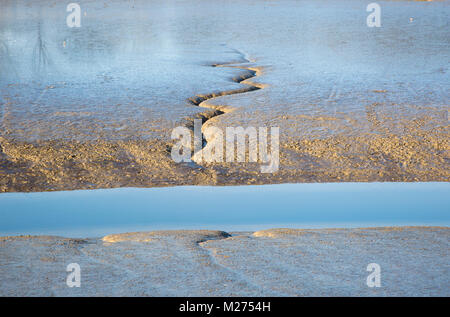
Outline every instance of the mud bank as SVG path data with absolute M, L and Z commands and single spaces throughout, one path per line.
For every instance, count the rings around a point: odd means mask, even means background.
M 318 182 L 391 182 L 440 181 L 447 182 L 450 178 L 450 172 L 448 160 L 450 150 L 447 130 L 436 130 L 406 135 L 389 135 L 335 136 L 323 139 L 294 139 L 280 143 L 280 168 L 276 173 L 260 174 L 260 168 L 263 162 L 251 163 L 211 163 L 200 166 L 194 164 L 176 163 L 172 160 L 170 152 L 173 143 L 161 140 L 99 141 L 92 142 L 42 141 L 33 143 L 13 141 L 0 137 L 0 192 L 26 192 L 124 187 L 152 187 L 182 185 L 232 185 L 271 184 L 291 182 L 301 183 Z
M 230 232 L 197 230 L 189 231 L 158 231 L 110 235 L 99 239 L 74 239 L 46 236 L 0 237 L 0 296 L 7 296 L 450 296 L 449 252 L 448 248 L 450 236 L 448 227 L 384 227 L 386 228 L 301 230 L 295 229 L 273 229 L 256 232 Z M 369 288 L 366 283 L 368 263 L 378 263 L 381 269 L 381 287 Z M 78 263 L 81 269 L 81 286 L 70 288 L 65 284 L 68 274 L 66 268 L 69 263 Z

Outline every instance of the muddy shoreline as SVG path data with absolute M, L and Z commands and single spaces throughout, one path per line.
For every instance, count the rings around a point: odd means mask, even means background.
M 73 239 L 49 236 L 0 237 L 0 296 L 7 296 L 450 296 L 448 267 L 449 257 L 448 247 L 449 237 L 449 227 L 384 227 L 378 228 L 344 229 L 273 229 L 254 232 L 231 232 L 199 230 L 159 231 L 108 235 L 102 238 Z M 66 285 L 67 276 L 66 265 L 77 262 L 81 269 L 81 286 L 71 288 Z M 366 268 L 371 263 L 377 263 L 381 268 L 381 287 L 368 287 L 366 281 L 369 273 Z
M 56 141 L 42 141 L 34 143 L 11 141 L 4 137 L 0 137 L 0 192 L 26 192 L 124 187 L 152 187 L 182 185 L 228 185 L 271 184 L 291 182 L 383 182 L 448 181 L 450 177 L 448 158 L 450 149 L 447 130 L 434 129 L 434 131 L 401 136 L 393 135 L 378 136 L 374 135 L 351 137 L 340 136 L 323 139 L 295 139 L 280 143 L 280 170 L 272 174 L 259 173 L 260 163 L 209 163 L 202 166 L 184 163 L 176 163 L 171 159 L 170 152 L 172 143 L 161 140 L 101 141 L 84 142 Z

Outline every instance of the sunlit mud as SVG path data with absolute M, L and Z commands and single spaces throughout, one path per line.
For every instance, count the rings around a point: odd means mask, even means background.
M 448 1 L 382 1 L 382 23 L 380 29 L 366 26 L 366 3 L 360 0 L 278 1 L 231 1 L 224 7 L 218 1 L 200 0 L 186 1 L 84 1 L 81 5 L 81 28 L 66 26 L 66 4 L 55 1 L 4 1 L 0 13 L 0 191 L 38 191 L 131 186 L 146 187 L 191 184 L 254 184 L 296 182 L 375 181 L 448 181 L 450 176 L 448 114 L 450 102 Z M 261 174 L 257 163 L 176 164 L 171 158 L 171 131 L 178 126 L 190 126 L 194 118 L 202 118 L 206 126 L 227 127 L 280 127 L 280 169 L 274 174 Z M 258 76 L 249 78 L 249 72 L 258 70 Z M 242 88 L 250 80 L 254 89 Z

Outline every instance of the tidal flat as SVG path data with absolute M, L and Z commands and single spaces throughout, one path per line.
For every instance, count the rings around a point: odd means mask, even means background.
M 449 205 L 450 154 L 448 114 L 450 102 L 450 72 L 449 1 L 376 1 L 382 8 L 381 27 L 367 27 L 367 1 L 358 0 L 229 0 L 162 0 L 108 1 L 86 0 L 80 3 L 81 27 L 67 26 L 67 3 L 51 0 L 1 0 L 0 21 L 0 296 L 450 296 Z M 201 148 L 206 149 L 218 136 L 205 133 L 211 126 L 224 131 L 228 127 L 279 128 L 279 169 L 272 173 L 260 173 L 261 162 L 249 162 L 250 152 L 243 162 L 205 162 L 194 158 L 195 143 L 190 145 L 193 162 L 176 163 L 171 155 L 176 142 L 171 133 L 180 126 L 195 131 L 195 120 L 200 120 Z M 81 287 L 69 287 L 67 280 L 71 265 L 80 266 Z M 372 265 L 380 268 L 380 285 L 373 287 L 367 283 Z
M 449 135 L 448 114 L 450 98 L 448 15 L 450 10 L 448 1 L 382 1 L 382 27 L 368 28 L 366 3 L 360 0 L 276 1 L 257 0 L 220 2 L 207 0 L 177 1 L 168 0 L 144 1 L 84 1 L 81 10 L 81 27 L 69 28 L 66 23 L 66 4 L 48 0 L 5 1 L 0 12 L 0 192 L 24 192 L 123 187 L 147 187 L 181 185 L 238 185 L 295 182 L 449 181 Z M 280 127 L 280 168 L 275 174 L 259 173 L 260 163 L 220 163 L 180 164 L 173 161 L 170 154 L 175 141 L 170 138 L 174 127 L 189 126 L 196 117 L 202 119 L 204 127 Z M 247 78 L 250 69 L 258 69 L 258 75 L 250 79 L 257 90 L 246 91 L 240 79 Z M 235 67 L 215 67 L 232 63 Z M 215 96 L 196 104 L 206 96 Z
M 448 247 L 450 236 L 448 227 L 385 227 L 381 228 L 339 229 L 272 229 L 254 232 L 228 232 L 209 230 L 188 230 L 143 232 L 107 235 L 102 238 L 75 239 L 52 236 L 20 236 L 0 237 L 0 296 L 277 296 L 450 296 L 449 264 L 450 260 Z M 80 287 L 68 287 L 66 281 L 70 273 L 65 270 L 71 262 L 80 266 Z M 371 273 L 367 268 L 371 262 L 380 266 L 380 287 L 369 287 L 366 280 Z

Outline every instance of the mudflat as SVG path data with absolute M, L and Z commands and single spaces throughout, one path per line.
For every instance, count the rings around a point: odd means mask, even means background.
M 66 5 L 43 0 L 31 1 L 3 1 L 0 16 L 0 187 L 1 192 L 183 185 L 259 184 L 293 182 L 449 181 L 449 130 L 448 119 L 450 82 L 448 64 L 450 51 L 447 28 L 449 12 L 448 1 L 395 1 L 383 3 L 382 27 L 370 29 L 366 24 L 366 3 L 360 0 L 282 1 L 230 1 L 224 10 L 220 1 L 195 0 L 184 3 L 169 1 L 136 1 L 132 4 L 121 0 L 104 3 L 85 1 L 81 9 L 82 23 L 80 28 L 68 28 L 65 23 Z M 260 173 L 260 163 L 175 163 L 170 156 L 174 141 L 170 133 L 178 126 L 190 127 L 195 118 L 202 119 L 202 130 L 214 126 L 223 130 L 227 127 L 278 127 L 280 131 L 280 165 L 276 173 Z
M 382 227 L 376 228 L 342 229 L 272 229 L 254 232 L 228 232 L 209 230 L 188 230 L 141 232 L 108 235 L 102 238 L 75 239 L 52 236 L 14 236 L 0 238 L 0 296 L 7 296 L 450 296 L 449 247 L 450 232 L 448 227 Z M 68 287 L 66 281 L 69 274 L 65 269 L 71 262 L 80 266 L 80 287 Z M 366 280 L 373 270 L 366 271 L 371 262 L 380 266 L 380 287 L 369 287 Z

